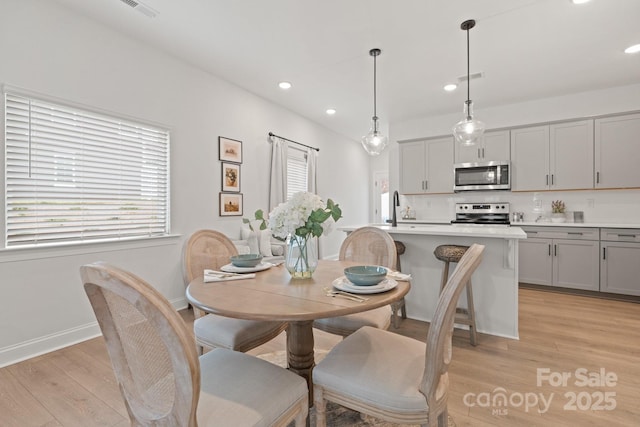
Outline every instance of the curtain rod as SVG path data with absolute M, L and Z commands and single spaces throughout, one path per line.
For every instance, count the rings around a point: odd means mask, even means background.
M 269 137 L 277 137 L 290 142 L 309 148 L 315 150 L 319 152 L 319 148 L 318 148 L 311 146 L 286 138 L 282 137 L 283 136 L 276 135 L 271 132 L 268 133 Z

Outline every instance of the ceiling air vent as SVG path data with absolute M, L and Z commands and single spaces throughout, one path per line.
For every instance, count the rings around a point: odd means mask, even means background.
M 141 2 L 134 0 L 119 0 L 122 2 L 148 17 L 152 18 L 156 17 L 157 13 L 157 12 L 148 6 L 145 5 Z
M 481 78 L 485 75 L 484 74 L 483 72 L 479 72 L 475 73 L 471 73 L 469 76 L 469 80 L 473 80 L 476 79 Z M 466 82 L 467 80 L 467 76 L 465 75 L 457 78 L 458 82 Z M 126 0 L 121 0 L 124 1 Z

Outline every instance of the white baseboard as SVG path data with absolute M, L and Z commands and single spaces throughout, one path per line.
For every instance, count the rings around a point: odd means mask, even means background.
M 100 336 L 101 332 L 97 321 L 26 341 L 0 349 L 0 368 L 10 365 L 44 354 L 57 350 Z M 178 311 L 187 307 L 187 303 L 186 298 L 183 297 L 169 301 Z

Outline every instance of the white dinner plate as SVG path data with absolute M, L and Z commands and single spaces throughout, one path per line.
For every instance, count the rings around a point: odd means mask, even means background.
M 390 278 L 386 278 L 376 285 L 370 286 L 361 286 L 355 285 L 348 280 L 344 275 L 333 281 L 332 285 L 337 289 L 347 292 L 358 294 L 372 294 L 385 292 L 391 290 L 397 286 L 397 281 Z
M 230 263 L 219 268 L 221 271 L 233 273 L 250 273 L 263 271 L 270 268 L 274 265 L 267 262 L 263 262 L 253 267 L 237 267 Z

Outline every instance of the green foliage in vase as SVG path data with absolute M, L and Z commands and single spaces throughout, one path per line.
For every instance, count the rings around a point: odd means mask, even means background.
M 244 224 L 248 224 L 251 231 L 255 231 L 252 224 L 252 221 L 260 221 L 260 224 L 259 229 L 264 231 L 267 227 L 267 223 L 265 217 L 264 219 L 264 214 L 263 210 L 259 209 L 255 211 L 254 216 L 254 220 L 246 219 L 248 218 L 243 218 L 242 220 Z
M 312 237 L 319 237 L 324 234 L 328 234 L 332 229 L 336 221 L 342 217 L 342 212 L 339 205 L 329 198 L 325 204 L 319 196 L 308 192 L 298 192 L 293 195 L 289 201 L 280 204 L 272 210 L 269 216 L 269 226 L 275 238 L 283 240 L 290 236 L 297 236 L 305 238 Z

